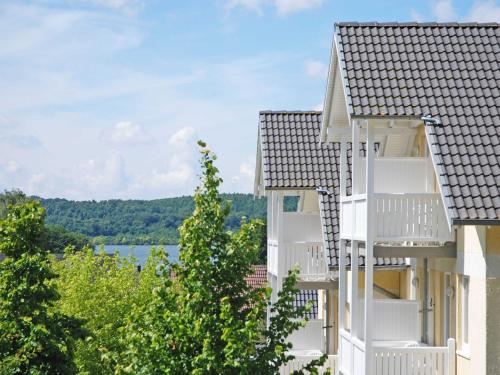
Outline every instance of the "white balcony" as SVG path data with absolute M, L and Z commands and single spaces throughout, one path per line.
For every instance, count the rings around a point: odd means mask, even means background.
M 325 257 L 323 246 L 321 242 L 299 242 L 280 245 L 275 241 L 268 241 L 268 271 L 272 274 L 278 276 L 278 274 L 286 276 L 290 269 L 297 268 L 299 272 L 298 279 L 302 281 L 323 281 L 327 276 L 328 272 L 328 268 Z
M 373 300 L 372 351 L 372 360 L 373 374 L 380 375 L 413 374 L 454 375 L 455 353 L 455 342 L 451 338 L 445 347 L 431 347 L 420 343 L 419 312 L 419 305 L 418 301 L 400 300 Z M 357 332 L 340 329 L 340 345 L 339 352 L 343 375 L 360 375 L 365 373 L 365 361 L 366 349 L 363 330 L 363 315 L 364 305 L 361 300 L 357 306 L 358 312 L 355 324 Z
M 310 354 L 308 355 L 295 355 L 295 359 L 294 359 L 283 366 L 280 370 L 280 375 L 291 375 L 294 371 L 298 371 L 308 364 L 311 360 L 319 358 L 322 354 Z M 337 355 L 329 355 L 324 365 L 319 370 L 319 374 L 323 374 L 328 368 L 330 370 L 330 374 L 334 375 L 338 373 L 337 360 Z
M 420 242 L 437 242 L 442 243 L 454 240 L 446 219 L 443 203 L 439 193 L 375 193 L 372 214 L 374 218 L 374 241 L 385 242 L 401 242 L 405 241 Z M 366 225 L 367 217 L 366 194 L 341 198 L 341 237 L 349 240 L 352 236 L 355 239 L 364 240 L 366 235 Z
M 328 269 L 322 244 L 323 243 L 295 243 L 293 244 L 286 245 L 284 262 L 285 260 L 285 272 L 293 268 L 298 268 L 299 272 L 299 279 L 303 281 L 318 281 L 326 279 Z

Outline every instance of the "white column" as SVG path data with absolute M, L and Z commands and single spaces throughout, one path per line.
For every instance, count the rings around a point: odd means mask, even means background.
M 366 148 L 367 152 L 366 175 L 366 187 L 367 221 L 365 271 L 365 327 L 364 331 L 365 339 L 365 374 L 369 375 L 373 373 L 372 368 L 373 359 L 372 340 L 373 309 L 373 225 L 374 217 L 373 213 L 374 173 L 374 130 L 366 120 L 365 124 L 367 129 L 367 141 Z
M 345 197 L 347 194 L 346 188 L 347 182 L 347 147 L 347 143 L 345 137 L 341 137 L 340 150 L 340 197 Z
M 339 287 L 338 291 L 339 297 L 338 305 L 339 305 L 338 321 L 338 325 L 339 329 L 345 329 L 345 316 L 346 294 L 346 264 L 345 260 L 346 254 L 346 241 L 340 238 L 339 255 Z
M 351 240 L 351 307 L 350 311 L 351 321 L 351 336 L 358 337 L 359 339 L 359 329 L 358 324 L 360 323 L 358 319 L 359 300 L 358 293 L 358 281 L 359 269 L 358 264 L 359 246 L 359 242 L 355 240 Z
M 277 219 L 277 230 L 278 252 L 278 274 L 277 287 L 278 291 L 281 291 L 282 287 L 283 278 L 286 277 L 286 250 L 284 238 L 285 237 L 284 218 L 283 214 L 284 210 L 283 203 L 284 203 L 283 194 L 280 192 L 276 192 L 276 211 L 275 216 Z
M 359 167 L 359 146 L 360 134 L 359 123 L 357 120 L 353 120 L 352 125 L 352 161 L 351 172 L 352 194 L 359 194 L 358 176 L 360 172 Z

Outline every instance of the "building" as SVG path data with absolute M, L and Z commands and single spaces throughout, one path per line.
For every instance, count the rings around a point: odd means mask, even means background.
M 499 24 L 340 23 L 335 25 L 333 45 L 318 147 L 329 151 L 323 155 L 337 179 L 328 179 L 307 156 L 300 164 L 308 179 L 308 187 L 293 185 L 295 169 L 272 170 L 270 165 L 257 163 L 258 182 L 270 177 L 270 182 L 264 182 L 271 218 L 278 210 L 278 222 L 270 221 L 270 260 L 277 258 L 277 276 L 283 266 L 272 241 L 282 241 L 274 235 L 290 230 L 295 236 L 307 229 L 308 222 L 287 222 L 286 214 L 279 220 L 281 197 L 291 191 L 320 189 L 319 204 L 324 262 L 329 266 L 325 276 L 316 282 L 334 284 L 332 288 L 315 285 L 316 290 L 334 290 L 323 301 L 338 326 L 337 339 L 326 350 L 337 352 L 336 363 L 340 374 L 500 374 L 500 157 Z M 392 266 L 406 265 L 405 277 L 399 278 L 399 291 L 388 300 L 387 287 L 380 293 L 377 268 L 381 258 Z M 299 207 L 313 207 L 314 196 L 303 193 Z M 305 134 L 291 134 L 297 142 L 308 143 Z M 286 131 L 282 126 L 272 137 L 281 140 Z M 283 161 L 283 150 L 272 155 L 268 157 Z M 270 277 L 274 287 L 279 287 L 279 278 Z M 305 243 L 319 238 L 315 237 L 296 239 Z M 272 185 L 281 178 L 285 186 Z M 330 249 L 337 250 L 336 257 L 330 257 Z M 320 114 L 302 113 L 305 118 Z M 320 179 L 308 178 L 318 172 Z M 298 156 L 305 156 L 309 145 Z

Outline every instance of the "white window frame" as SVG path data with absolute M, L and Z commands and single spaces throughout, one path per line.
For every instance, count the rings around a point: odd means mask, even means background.
M 470 277 L 466 275 L 462 275 L 461 280 L 461 351 L 466 354 L 470 353 L 470 327 L 469 323 L 470 311 L 469 307 L 470 297 Z

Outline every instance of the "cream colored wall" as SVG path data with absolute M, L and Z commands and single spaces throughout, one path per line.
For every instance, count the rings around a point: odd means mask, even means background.
M 486 250 L 488 258 L 488 270 L 485 289 L 486 289 L 486 368 L 487 374 L 500 374 L 500 274 L 500 269 L 496 265 L 495 260 L 500 257 L 500 226 L 493 226 L 486 229 Z

